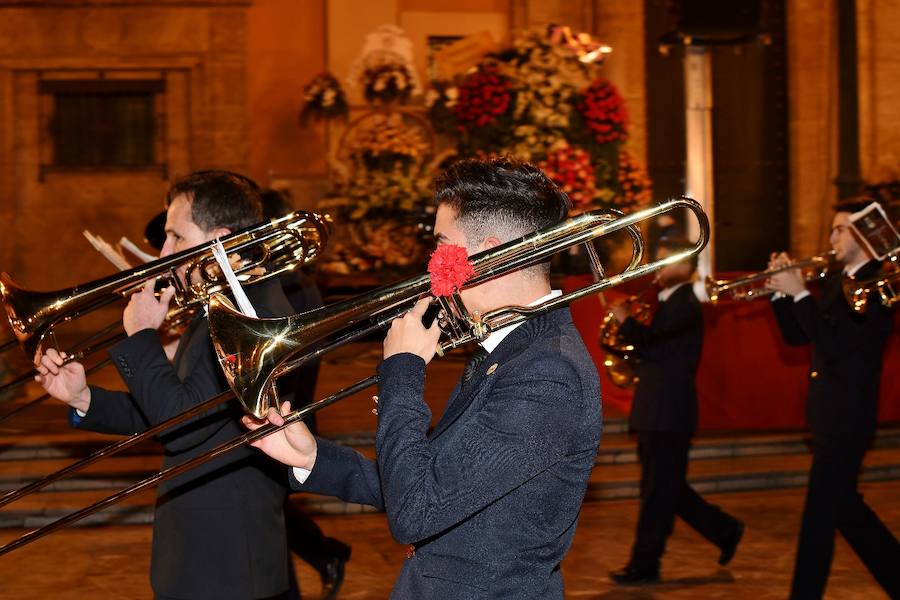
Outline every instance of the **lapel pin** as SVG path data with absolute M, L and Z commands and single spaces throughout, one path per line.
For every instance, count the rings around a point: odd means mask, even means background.
M 488 369 L 486 373 L 488 375 L 490 375 L 494 373 L 498 367 L 498 363 L 493 363 Z

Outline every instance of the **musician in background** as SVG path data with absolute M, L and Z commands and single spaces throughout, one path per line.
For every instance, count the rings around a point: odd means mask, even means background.
M 609 574 L 616 583 L 634 585 L 659 581 L 660 562 L 677 515 L 720 549 L 718 563 L 725 566 L 732 558 L 743 533 L 743 523 L 702 498 L 687 482 L 688 457 L 692 437 L 697 427 L 697 399 L 695 377 L 703 342 L 704 327 L 701 307 L 691 284 L 696 267 L 696 257 L 663 267 L 658 273 L 660 303 L 649 326 L 630 317 L 627 302 L 612 306 L 613 316 L 621 323 L 620 332 L 624 342 L 634 346 L 638 362 L 634 370 L 638 379 L 629 420 L 630 431 L 637 433 L 639 458 L 641 465 L 640 508 L 635 539 L 630 560 L 624 568 Z M 681 238 L 666 238 L 659 241 L 658 258 L 663 258 L 694 247 Z
M 571 544 L 600 437 L 600 406 L 598 374 L 566 307 L 490 333 L 480 346 L 435 428 L 430 432 L 431 412 L 423 399 L 427 364 L 434 356 L 441 332 L 436 322 L 427 328 L 422 321 L 430 299 L 420 300 L 406 316 L 394 320 L 384 343 L 384 360 L 378 368 L 376 462 L 326 439 L 315 438 L 301 421 L 255 444 L 289 466 L 294 490 L 329 494 L 384 509 L 395 540 L 411 546 L 391 596 L 394 600 L 453 600 L 475 598 L 519 600 L 563 600 L 561 561 Z M 437 209 L 434 233 L 440 248 L 462 246 L 470 256 L 562 221 L 569 208 L 568 198 L 536 167 L 507 159 L 469 160 L 456 162 L 434 182 Z M 551 289 L 548 262 L 504 274 L 460 292 L 467 310 L 480 315 L 504 306 L 541 304 L 561 294 Z M 284 421 L 270 408 L 268 419 L 276 424 Z M 244 420 L 253 429 L 261 424 Z
M 288 589 L 288 557 L 283 510 L 287 487 L 282 469 L 251 448 L 240 448 L 159 485 L 155 510 L 150 581 L 156 598 L 225 599 L 244 600 L 282 597 Z M 205 311 L 198 311 L 181 338 L 173 361 L 167 360 L 158 332 L 166 316 L 174 291 L 171 287 L 156 298 L 153 280 L 131 297 L 123 315 L 123 326 L 129 337 L 108 351 L 129 392 L 118 392 L 87 385 L 83 366 L 76 362 L 63 366 L 60 354 L 51 349 L 40 359 L 38 380 L 49 394 L 70 405 L 72 426 L 98 432 L 126 435 L 145 430 L 229 389 L 211 343 Z M 259 190 L 251 180 L 226 171 L 201 171 L 176 181 L 169 192 L 162 258 L 261 222 L 262 214 Z M 180 464 L 242 434 L 240 403 L 233 399 L 159 435 L 165 452 L 164 468 Z M 278 317 L 293 313 L 278 281 L 271 280 L 245 287 L 247 295 L 261 317 Z M 198 273 L 186 274 L 183 266 L 176 273 L 183 280 Z
M 350 559 L 351 548 L 339 540 L 326 536 L 317 524 L 288 498 L 284 507 L 289 549 L 318 571 L 322 584 L 321 600 L 330 600 L 336 598 L 343 581 L 346 562 Z M 314 401 L 320 364 L 317 359 L 306 363 L 278 380 L 280 398 L 290 399 L 292 408 L 296 410 Z M 299 313 L 323 307 L 322 297 L 314 279 L 300 267 L 282 275 L 279 279 L 294 312 Z M 294 210 L 282 193 L 272 188 L 261 192 L 263 215 L 268 221 L 290 214 Z M 300 589 L 291 563 L 290 598 L 300 599 Z M 316 418 L 314 413 L 303 419 L 312 433 L 317 434 Z
M 798 268 L 787 270 L 770 277 L 769 287 L 777 292 L 772 302 L 776 318 L 786 344 L 813 346 L 806 407 L 807 424 L 812 435 L 812 459 L 792 584 L 791 599 L 821 598 L 824 592 L 833 555 L 835 530 L 839 531 L 891 598 L 900 598 L 900 547 L 897 540 L 865 502 L 857 487 L 858 474 L 866 450 L 874 435 L 877 418 L 877 404 L 883 353 L 891 328 L 892 318 L 888 310 L 877 301 L 870 302 L 864 314 L 855 314 L 842 294 L 842 278 L 848 275 L 862 280 L 875 276 L 880 266 L 857 240 L 850 225 L 850 215 L 872 202 L 866 199 L 837 204 L 829 242 L 843 269 L 826 277 L 822 284 L 819 298 L 812 297 Z M 769 268 L 780 268 L 791 264 L 791 258 L 783 253 L 771 257 Z

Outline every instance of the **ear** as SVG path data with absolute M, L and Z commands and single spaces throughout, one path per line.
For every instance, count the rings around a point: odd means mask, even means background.
M 484 250 L 495 248 L 501 244 L 501 241 L 497 238 L 493 236 L 487 238 L 482 242 L 482 246 Z
M 233 232 L 228 228 L 223 227 L 219 227 L 207 232 L 210 241 L 214 240 L 214 239 L 223 237 Z

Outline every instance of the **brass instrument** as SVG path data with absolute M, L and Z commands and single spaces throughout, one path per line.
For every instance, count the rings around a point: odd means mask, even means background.
M 709 223 L 698 202 L 683 197 L 623 217 L 618 211 L 598 211 L 584 214 L 471 257 L 476 272 L 468 287 L 544 261 L 555 254 L 584 243 L 592 262 L 602 279 L 573 292 L 531 307 L 507 306 L 479 315 L 468 314 L 458 294 L 439 299 L 443 312 L 440 322 L 447 339 L 439 344 L 439 356 L 461 345 L 485 338 L 490 332 L 560 308 L 574 301 L 654 271 L 700 252 L 709 240 Z M 210 299 L 209 326 L 216 350 L 230 385 L 249 413 L 261 418 L 276 401 L 273 380 L 310 360 L 370 333 L 387 327 L 393 319 L 404 314 L 418 299 L 427 295 L 430 287 L 429 275 L 421 275 L 337 304 L 280 319 L 255 319 L 236 313 L 220 295 Z M 378 376 L 371 376 L 328 397 L 286 415 L 284 426 L 266 425 L 178 465 L 166 469 L 119 492 L 0 547 L 1 556 L 158 483 L 279 430 L 331 404 L 376 384 Z M 649 264 L 642 264 L 643 244 L 637 224 L 666 211 L 688 208 L 698 219 L 700 235 L 694 247 Z M 0 497 L 0 507 L 14 501 L 203 412 L 233 397 L 230 391 L 210 399 L 165 422 L 101 450 L 75 464 Z M 606 278 L 593 242 L 600 237 L 625 229 L 633 244 L 632 260 L 623 272 Z
M 626 343 L 620 334 L 620 324 L 611 311 L 604 316 L 600 329 L 599 344 L 606 354 L 604 361 L 604 366 L 608 376 L 614 385 L 620 388 L 628 390 L 633 389 L 637 382 L 637 378 L 634 373 L 635 349 L 632 345 Z M 635 297 L 628 299 L 630 306 L 630 316 L 643 324 L 648 323 L 651 317 L 649 304 L 640 301 Z
M 212 268 L 215 263 L 211 249 L 218 243 L 214 241 L 79 286 L 50 292 L 29 291 L 17 286 L 7 273 L 0 274 L 0 299 L 16 339 L 31 360 L 41 351 L 43 339 L 57 325 L 104 306 L 140 290 L 150 280 L 165 280 L 176 288 L 175 305 L 179 307 L 201 307 L 211 295 L 227 289 L 227 282 Z M 251 283 L 277 276 L 318 257 L 328 237 L 327 218 L 311 213 L 297 212 L 226 236 L 220 240 L 228 254 L 254 252 L 259 254 L 236 271 L 239 278 Z M 186 266 L 186 286 L 175 274 L 175 270 Z M 194 271 L 199 274 L 199 283 L 191 283 Z M 263 275 L 256 274 L 261 266 L 266 269 Z
M 895 286 L 900 282 L 900 254 L 891 254 L 887 260 L 888 264 L 880 270 L 878 274 L 871 278 L 860 281 L 853 276 L 845 276 L 842 283 L 843 294 L 850 307 L 858 314 L 864 313 L 868 306 L 870 296 L 874 293 L 878 299 L 885 307 L 890 308 L 900 302 L 900 294 Z
M 834 251 L 830 251 L 824 254 L 805 259 L 780 268 L 770 269 L 731 280 L 717 280 L 708 275 L 705 280 L 705 288 L 710 302 L 715 303 L 724 297 L 736 300 L 751 300 L 770 296 L 775 291 L 765 287 L 765 283 L 768 278 L 778 273 L 794 269 L 801 269 L 806 282 L 812 282 L 822 280 L 835 266 Z
M 440 300 L 443 310 L 442 328 L 449 339 L 441 344 L 438 355 L 468 342 L 481 340 L 493 331 L 568 304 L 576 300 L 657 270 L 701 251 L 708 239 L 708 222 L 699 204 L 689 198 L 679 198 L 620 218 L 603 211 L 585 213 L 559 224 L 471 257 L 475 272 L 467 287 L 549 259 L 552 255 L 577 245 L 586 244 L 590 259 L 601 280 L 535 307 L 506 307 L 480 315 L 470 315 L 457 294 Z M 278 404 L 274 388 L 275 379 L 318 355 L 315 346 L 327 338 L 355 325 L 356 329 L 343 333 L 344 338 L 355 339 L 360 331 L 368 331 L 371 327 L 382 328 L 426 294 L 430 285 L 428 275 L 423 275 L 376 291 L 353 300 L 280 319 L 251 319 L 233 310 L 225 300 L 215 296 L 211 299 L 209 313 L 210 333 L 228 382 L 249 413 L 259 417 Z M 641 264 L 644 245 L 635 224 L 680 207 L 691 209 L 700 224 L 701 235 L 695 247 L 648 264 Z M 603 277 L 603 268 L 592 241 L 623 229 L 630 234 L 633 245 L 632 260 L 623 272 L 610 277 Z M 367 327 L 359 327 L 366 320 L 370 321 Z
M 120 321 L 115 321 L 75 345 L 65 356 L 62 365 L 77 361 L 81 361 L 90 355 L 110 347 L 127 337 Z M 183 306 L 171 306 L 162 325 L 160 330 L 169 331 L 176 330 L 187 324 L 201 307 L 198 300 L 192 301 Z M 9 381 L 0 386 L 0 399 L 5 394 L 30 382 L 38 372 L 36 369 L 29 369 L 19 375 L 15 376 Z M 0 416 L 1 422 L 12 415 Z

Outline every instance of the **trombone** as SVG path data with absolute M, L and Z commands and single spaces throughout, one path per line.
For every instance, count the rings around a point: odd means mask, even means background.
M 458 294 L 438 299 L 442 309 L 441 327 L 447 336 L 438 349 L 438 356 L 469 342 L 483 339 L 493 331 L 551 311 L 577 300 L 649 273 L 698 253 L 705 247 L 709 234 L 708 220 L 697 202 L 688 198 L 680 198 L 624 216 L 617 212 L 597 211 L 587 213 L 473 256 L 471 260 L 476 275 L 466 283 L 468 287 L 547 260 L 553 255 L 585 243 L 589 258 L 600 277 L 596 282 L 533 307 L 508 306 L 479 315 L 469 315 Z M 343 343 L 384 327 L 427 293 L 430 284 L 427 274 L 374 291 L 350 301 L 279 319 L 253 319 L 237 313 L 222 297 L 214 296 L 210 301 L 209 324 L 213 343 L 230 386 L 249 413 L 261 418 L 269 408 L 278 406 L 274 380 L 321 354 L 315 347 L 336 333 Z M 698 220 L 700 235 L 694 247 L 648 264 L 642 264 L 644 246 L 637 224 L 666 212 L 688 208 Z M 633 248 L 630 264 L 619 274 L 606 277 L 593 241 L 622 229 L 629 234 Z M 367 318 L 368 325 L 359 326 Z
M 150 280 L 160 280 L 176 287 L 175 306 L 182 308 L 191 307 L 195 310 L 205 304 L 210 295 L 227 289 L 227 282 L 215 272 L 212 249 L 220 241 L 228 254 L 256 251 L 261 254 L 235 271 L 243 281 L 253 283 L 274 277 L 317 258 L 325 245 L 329 233 L 328 218 L 312 213 L 296 212 L 289 215 L 233 233 L 211 242 L 106 277 L 73 287 L 49 292 L 29 291 L 15 284 L 7 273 L 0 274 L 0 300 L 16 339 L 30 359 L 42 350 L 43 340 L 57 325 L 104 306 L 138 291 Z M 188 285 L 183 284 L 174 272 L 181 267 L 186 267 Z M 199 273 L 199 283 L 190 283 L 193 272 Z M 260 267 L 266 268 L 263 275 L 254 274 Z
M 723 298 L 729 298 L 733 300 L 750 300 L 767 297 L 775 291 L 764 286 L 766 280 L 773 275 L 785 271 L 795 269 L 801 269 L 805 282 L 821 281 L 835 266 L 835 251 L 830 251 L 826 253 L 795 262 L 787 266 L 771 269 L 729 280 L 717 280 L 708 275 L 705 280 L 705 289 L 711 303 L 716 303 Z
M 205 305 L 210 295 L 224 290 L 228 283 L 212 268 L 214 264 L 212 249 L 218 243 L 214 241 L 86 284 L 54 292 L 40 292 L 28 291 L 14 284 L 7 273 L 0 274 L 0 298 L 18 342 L 30 356 L 36 356 L 42 349 L 43 341 L 57 325 L 104 306 L 141 289 L 146 282 L 155 279 L 176 286 L 175 302 L 168 312 L 163 327 L 175 328 L 189 321 L 199 309 Z M 236 269 L 237 278 L 250 285 L 279 275 L 314 260 L 320 255 L 329 235 L 329 218 L 312 213 L 296 212 L 289 215 L 230 234 L 220 240 L 228 255 L 253 252 L 253 259 Z M 115 322 L 83 341 L 65 357 L 64 364 L 83 358 L 116 343 L 126 336 L 119 322 Z M 0 395 L 31 381 L 35 373 L 32 368 L 0 386 Z M 185 278 L 190 283 L 192 271 L 198 273 L 198 282 L 184 285 L 174 271 L 183 265 L 187 266 Z M 0 416 L 1 422 L 22 411 L 18 409 Z
M 478 254 L 471 258 L 476 274 L 465 286 L 471 286 L 544 261 L 574 246 L 585 244 L 591 261 L 601 275 L 599 281 L 534 307 L 506 306 L 480 315 L 467 313 L 458 293 L 440 299 L 442 314 L 439 321 L 447 338 L 438 345 L 439 356 L 470 341 L 481 340 L 493 331 L 549 312 L 592 294 L 655 271 L 700 252 L 708 244 L 709 223 L 699 204 L 688 198 L 680 198 L 625 216 L 617 211 L 593 211 Z M 249 414 L 262 418 L 270 406 L 278 405 L 273 385 L 276 378 L 346 343 L 386 327 L 429 291 L 429 276 L 421 275 L 337 304 L 280 319 L 254 319 L 235 312 L 220 295 L 210 299 L 209 322 L 211 336 L 230 385 Z M 266 425 L 185 462 L 162 471 L 123 490 L 0 547 L 1 556 L 109 506 L 144 489 L 279 430 L 327 406 L 378 383 L 375 374 L 332 395 L 286 415 L 284 426 Z M 642 264 L 643 244 L 637 224 L 667 211 L 688 208 L 698 220 L 700 235 L 694 247 L 648 264 Z M 1 507 L 99 461 L 227 400 L 233 395 L 226 391 L 169 420 L 103 449 L 77 463 L 0 497 Z M 622 229 L 628 233 L 634 247 L 630 264 L 620 273 L 606 278 L 593 241 Z

